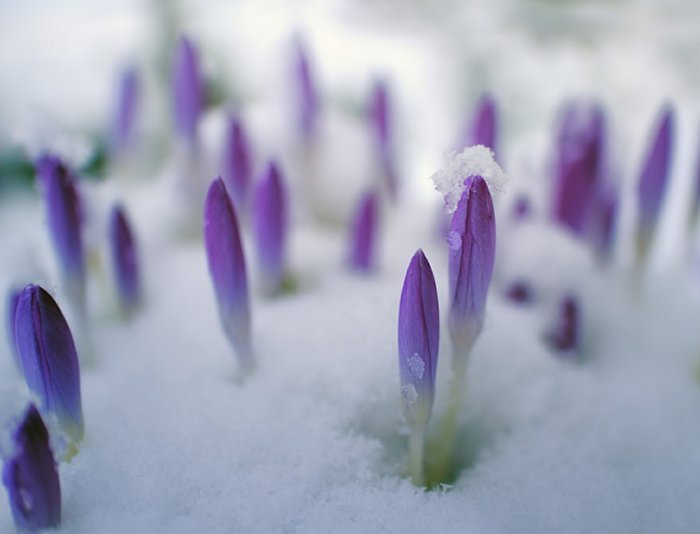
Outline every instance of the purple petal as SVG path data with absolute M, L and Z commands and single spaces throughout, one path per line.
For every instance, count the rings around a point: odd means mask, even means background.
M 204 211 L 204 237 L 209 269 L 217 302 L 222 327 L 237 353 L 242 364 L 248 367 L 252 362 L 252 355 L 250 343 L 250 318 L 248 288 L 245 261 L 235 210 L 227 192 L 223 180 L 219 177 L 212 182 L 207 193 Z
M 490 94 L 484 94 L 477 104 L 475 114 L 468 137 L 466 146 L 481 145 L 486 146 L 496 153 L 497 119 L 497 105 L 495 100 Z
M 204 101 L 203 94 L 203 87 L 196 50 L 190 40 L 182 36 L 179 41 L 175 57 L 172 75 L 172 91 L 174 120 L 178 133 L 192 145 L 196 145 L 197 127 Z
M 122 206 L 117 204 L 111 212 L 109 227 L 110 247 L 113 271 L 118 295 L 122 309 L 125 313 L 129 313 L 139 306 L 141 298 L 141 292 L 138 256 L 135 240 Z
M 399 306 L 398 329 L 398 346 L 401 389 L 405 416 L 410 425 L 425 425 L 430 417 L 435 391 L 435 383 L 439 344 L 439 309 L 436 285 L 431 267 L 422 250 L 418 250 L 410 261 L 403 284 Z
M 16 312 L 17 306 L 21 292 L 20 290 L 11 289 L 8 294 L 6 308 L 6 325 L 8 344 L 9 345 L 16 365 L 21 369 L 21 364 L 17 350 L 15 335 Z
M 122 74 L 119 81 L 119 87 L 114 118 L 113 118 L 111 135 L 112 149 L 113 153 L 118 153 L 122 152 L 130 146 L 133 141 L 135 120 L 139 98 L 139 84 L 138 73 L 134 67 L 129 67 Z
M 349 262 L 351 268 L 359 272 L 367 273 L 373 270 L 375 262 L 375 250 L 378 216 L 378 197 L 376 192 L 372 191 L 365 194 L 360 200 L 352 224 L 352 229 L 350 245 L 350 257 Z
M 287 199 L 281 174 L 275 163 L 271 162 L 266 170 L 265 174 L 255 188 L 254 199 L 253 224 L 261 277 L 264 291 L 268 294 L 276 293 L 281 285 L 284 274 L 286 245 L 288 229 L 287 212 Z
M 560 302 L 559 307 L 557 321 L 554 327 L 548 337 L 549 344 L 554 350 L 561 353 L 574 351 L 579 347 L 579 306 L 576 298 L 571 295 L 567 295 Z
M 487 184 L 481 176 L 473 176 L 466 179 L 466 188 L 454 214 L 448 236 L 449 248 L 449 285 L 450 299 L 449 330 L 455 352 L 461 358 L 465 358 L 482 329 L 484 319 L 486 300 L 495 260 L 495 223 L 493 203 Z
M 243 214 L 247 207 L 247 200 L 251 174 L 251 158 L 247 138 L 241 120 L 230 116 L 228 123 L 222 166 L 223 171 L 222 177 L 230 194 L 238 212 Z
M 63 431 L 76 443 L 82 439 L 84 428 L 81 401 L 80 374 L 77 352 L 70 329 L 60 309 L 50 294 L 40 287 L 30 284 L 24 288 L 20 295 L 16 311 L 15 328 L 15 338 L 25 380 L 30 390 L 39 400 L 41 410 L 56 416 Z
M 295 79 L 298 95 L 298 101 L 299 123 L 301 132 L 305 140 L 312 139 L 316 126 L 319 108 L 317 90 L 306 48 L 301 40 L 297 40 L 295 48 L 296 55 L 295 60 Z
M 36 408 L 31 404 L 13 435 L 14 452 L 5 462 L 3 468 L 3 483 L 7 489 L 10 507 L 16 527 L 25 531 L 36 531 L 47 528 L 57 527 L 61 520 L 61 493 L 59 479 L 53 454 L 49 442 L 49 434 Z

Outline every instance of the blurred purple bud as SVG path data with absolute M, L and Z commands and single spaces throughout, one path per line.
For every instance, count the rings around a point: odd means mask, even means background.
M 567 295 L 559 302 L 558 316 L 554 327 L 548 335 L 547 340 L 552 348 L 559 353 L 569 353 L 579 348 L 579 308 L 577 299 L 571 295 Z
M 139 84 L 138 73 L 134 67 L 129 67 L 121 74 L 111 132 L 112 152 L 117 154 L 125 151 L 133 142 L 135 122 L 137 110 L 139 103 Z
M 24 376 L 29 389 L 39 400 L 42 412 L 55 415 L 63 432 L 76 444 L 83 438 L 84 428 L 81 400 L 80 373 L 77 353 L 69 326 L 57 304 L 48 292 L 38 286 L 30 284 L 22 290 L 17 306 L 15 324 L 15 338 Z
M 396 199 L 397 193 L 397 180 L 393 156 L 391 121 L 392 121 L 391 103 L 388 88 L 383 81 L 379 80 L 374 83 L 372 90 L 371 99 L 369 107 L 369 116 L 374 135 L 388 193 L 392 199 Z
M 13 434 L 13 453 L 5 462 L 3 468 L 3 483 L 7 489 L 10 507 L 16 527 L 23 531 L 35 531 L 59 526 L 61 519 L 61 493 L 59 479 L 53 454 L 49 442 L 49 435 L 45 425 L 34 405 L 30 405 L 25 414 L 23 419 Z
M 116 205 L 112 210 L 109 225 L 109 236 L 112 267 L 115 278 L 117 292 L 122 310 L 126 315 L 132 312 L 138 307 L 141 300 L 141 291 L 138 254 L 132 231 L 122 205 Z
M 196 145 L 197 131 L 198 122 L 203 108 L 204 100 L 204 90 L 196 51 L 191 41 L 185 37 L 181 37 L 177 47 L 172 74 L 172 91 L 174 120 L 178 133 L 192 146 Z
M 252 354 L 250 336 L 250 317 L 248 288 L 245 261 L 236 213 L 225 187 L 223 179 L 219 177 L 212 182 L 207 193 L 204 210 L 204 237 L 209 269 L 217 302 L 220 319 L 225 333 L 236 351 L 242 365 L 247 368 L 252 364 Z
M 485 313 L 486 300 L 494 266 L 496 238 L 494 208 L 487 184 L 480 175 L 466 178 L 465 184 L 466 188 L 452 218 L 451 229 L 448 235 L 449 253 L 449 280 L 450 308 L 448 326 L 455 353 L 455 361 L 463 363 L 482 329 Z
M 376 192 L 371 191 L 362 196 L 356 210 L 351 229 L 349 263 L 351 268 L 359 272 L 367 273 L 373 270 L 375 263 L 375 248 L 378 219 L 378 197 Z
M 285 257 L 288 228 L 287 198 L 281 173 L 274 162 L 270 162 L 264 175 L 255 187 L 253 213 L 253 225 L 262 285 L 264 293 L 270 295 L 279 291 L 285 271 Z
M 403 284 L 399 306 L 398 327 L 398 345 L 400 378 L 404 412 L 407 422 L 413 427 L 424 426 L 429 419 L 435 394 L 435 383 L 439 344 L 439 309 L 436 285 L 431 267 L 422 250 L 418 250 L 410 261 Z
M 532 212 L 532 208 L 529 199 L 525 195 L 520 195 L 516 200 L 513 206 L 513 216 L 516 221 L 521 221 L 525 220 L 530 217 Z
M 481 145 L 490 148 L 492 152 L 496 153 L 497 135 L 497 104 L 494 98 L 488 94 L 484 94 L 477 103 L 475 113 L 468 136 L 466 146 Z
M 533 299 L 532 288 L 528 283 L 522 280 L 517 280 L 511 284 L 506 291 L 505 296 L 507 299 L 519 305 L 523 305 L 531 303 Z
M 612 254 L 613 249 L 618 210 L 618 202 L 617 195 L 614 189 L 610 187 L 602 188 L 598 194 L 594 209 L 594 215 L 592 223 L 592 233 L 591 237 L 594 248 L 599 258 L 604 261 L 608 260 Z
M 318 96 L 311 65 L 308 56 L 307 51 L 301 39 L 297 39 L 295 46 L 295 66 L 294 70 L 295 80 L 295 84 L 298 94 L 298 103 L 299 123 L 301 132 L 304 138 L 307 142 L 312 138 L 315 130 L 319 108 Z
M 230 194 L 235 207 L 239 214 L 245 213 L 247 206 L 247 200 L 251 174 L 251 157 L 246 134 L 240 119 L 229 117 L 222 163 L 222 177 Z
M 17 304 L 18 304 L 21 291 L 22 290 L 12 289 L 8 292 L 6 307 L 6 326 L 8 343 L 16 365 L 21 369 L 21 364 L 17 350 L 15 335 L 15 328 Z

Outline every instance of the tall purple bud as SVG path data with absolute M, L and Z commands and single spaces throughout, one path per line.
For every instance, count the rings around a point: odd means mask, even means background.
M 404 413 L 407 421 L 411 427 L 424 427 L 427 423 L 431 413 L 435 392 L 435 383 L 439 344 L 439 309 L 436 285 L 431 267 L 422 250 L 418 250 L 411 259 L 405 277 L 400 299 L 398 323 L 398 346 L 400 379 Z
M 139 269 L 138 252 L 132 230 L 122 206 L 117 204 L 112 210 L 109 223 L 109 238 L 112 266 L 120 307 L 125 316 L 131 313 L 139 306 L 141 299 L 141 287 Z
M 476 107 L 475 114 L 469 133 L 466 146 L 479 145 L 483 145 L 491 149 L 492 152 L 496 153 L 497 137 L 497 104 L 494 98 L 488 94 L 484 94 L 478 102 Z
M 36 531 L 59 526 L 61 519 L 61 495 L 60 484 L 53 453 L 50 447 L 48 431 L 40 415 L 34 406 L 30 405 L 13 435 L 13 452 L 5 461 L 3 467 L 3 483 L 7 489 L 10 507 L 17 530 Z
M 236 213 L 223 181 L 220 177 L 212 182 L 207 193 L 204 210 L 204 231 L 205 245 L 210 273 L 218 306 L 219 315 L 224 331 L 235 350 L 243 367 L 248 368 L 253 364 L 250 334 L 250 317 L 248 288 L 245 261 Z
M 172 73 L 172 99 L 174 122 L 178 132 L 193 148 L 197 143 L 197 129 L 204 102 L 204 91 L 197 54 L 192 42 L 187 37 L 181 37 L 177 46 Z
M 111 146 L 113 154 L 119 154 L 124 152 L 132 145 L 134 140 L 136 116 L 139 103 L 139 82 L 137 70 L 132 66 L 123 71 L 119 80 L 119 84 L 116 104 L 114 114 L 112 121 L 111 140 Z
M 374 83 L 372 90 L 371 99 L 369 109 L 369 117 L 373 130 L 378 153 L 380 160 L 388 193 L 392 199 L 396 199 L 397 193 L 397 182 L 394 163 L 393 146 L 393 137 L 391 125 L 392 117 L 391 103 L 388 89 L 384 81 L 379 80 Z
M 285 259 L 288 230 L 288 214 L 286 193 L 281 173 L 274 162 L 270 162 L 263 177 L 256 186 L 254 194 L 253 219 L 253 224 L 263 292 L 268 295 L 279 292 L 285 272 Z
M 55 416 L 62 430 L 74 445 L 83 438 L 84 427 L 81 400 L 80 373 L 77 353 L 70 329 L 59 307 L 50 294 L 40 287 L 30 284 L 25 287 L 20 295 L 16 311 L 15 328 L 16 345 L 25 379 L 29 389 L 38 399 L 42 412 Z
M 493 271 L 495 255 L 495 227 L 494 208 L 488 186 L 481 176 L 471 176 L 466 179 L 464 192 L 454 213 L 448 238 L 449 248 L 449 279 L 450 309 L 448 321 L 449 330 L 455 354 L 454 363 L 455 369 L 460 370 L 466 363 L 466 359 L 483 326 L 487 294 Z
M 375 252 L 377 237 L 378 214 L 379 206 L 377 193 L 373 190 L 363 195 L 356 210 L 352 223 L 351 229 L 349 263 L 352 269 L 359 272 L 368 273 L 374 269 L 375 265 Z
M 667 186 L 671 162 L 671 153 L 673 146 L 674 115 L 671 106 L 666 106 L 663 110 L 641 170 L 638 188 L 639 200 L 639 214 L 636 247 L 637 262 L 643 262 L 646 258 L 651 241 L 657 225 Z
M 247 206 L 248 192 L 251 179 L 251 158 L 248 141 L 241 120 L 234 117 L 229 117 L 222 163 L 222 177 L 231 196 L 235 207 L 239 214 L 245 213 Z
M 85 305 L 85 282 L 86 270 L 81 228 L 80 200 L 75 182 L 66 167 L 57 157 L 47 155 L 40 158 L 37 163 L 37 176 L 43 186 L 48 228 L 64 286 L 67 294 L 77 309 L 83 314 Z
M 566 295 L 559 304 L 558 313 L 554 327 L 548 334 L 547 339 L 551 347 L 558 353 L 570 353 L 578 349 L 580 344 L 579 333 L 580 328 L 579 307 L 577 299 L 571 295 Z
M 587 105 L 576 102 L 569 105 L 564 111 L 557 141 L 557 157 L 553 197 L 553 218 L 578 236 L 583 236 L 590 228 L 593 206 L 599 185 L 602 173 L 604 142 L 604 113 L 599 105 Z
M 20 294 L 21 294 L 21 290 L 11 289 L 8 294 L 6 305 L 6 329 L 8 344 L 16 364 L 21 370 L 21 363 L 19 359 L 15 336 L 15 326 L 16 312 Z
M 307 51 L 302 41 L 298 39 L 295 44 L 295 62 L 294 67 L 295 85 L 297 89 L 298 101 L 298 118 L 300 131 L 305 141 L 308 142 L 313 138 L 317 122 L 319 107 L 319 99 L 311 65 Z

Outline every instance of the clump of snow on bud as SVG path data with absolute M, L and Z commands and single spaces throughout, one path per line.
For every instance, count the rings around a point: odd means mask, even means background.
M 482 145 L 475 145 L 464 149 L 461 153 L 453 153 L 449 156 L 447 164 L 431 176 L 435 188 L 444 196 L 446 213 L 453 213 L 465 189 L 465 180 L 471 176 L 481 176 L 487 183 L 491 192 L 499 191 L 507 180 L 505 174 L 495 160 L 493 152 L 488 148 Z

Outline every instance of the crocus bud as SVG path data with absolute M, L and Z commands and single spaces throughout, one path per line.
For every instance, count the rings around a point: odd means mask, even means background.
M 392 114 L 388 88 L 383 81 L 376 81 L 372 89 L 371 99 L 369 109 L 369 116 L 375 139 L 387 190 L 391 198 L 395 199 L 397 195 L 397 182 L 393 157 L 393 137 L 391 128 Z
M 196 51 L 191 41 L 185 37 L 181 37 L 177 46 L 172 73 L 172 91 L 174 123 L 178 132 L 191 146 L 197 145 L 197 129 L 204 102 L 204 90 Z
M 458 369 L 465 364 L 467 356 L 481 331 L 484 322 L 486 299 L 493 271 L 495 255 L 495 228 L 494 209 L 487 183 L 479 176 L 471 176 L 466 179 L 464 192 L 454 213 L 448 238 L 449 250 L 449 279 L 450 309 L 448 321 L 449 330 L 455 354 L 454 363 Z
M 235 350 L 243 367 L 248 369 L 252 364 L 252 355 L 250 335 L 250 317 L 247 279 L 245 261 L 236 213 L 223 181 L 220 177 L 212 182 L 207 193 L 204 210 L 204 231 L 205 245 L 210 273 L 218 306 L 219 315 L 224 331 Z
M 673 143 L 674 117 L 672 108 L 667 106 L 663 111 L 642 167 L 638 186 L 639 202 L 639 210 L 636 249 L 637 260 L 641 263 L 645 260 L 652 237 L 657 225 L 667 186 Z
M 571 295 L 566 295 L 559 304 L 558 314 L 555 325 L 548 335 L 547 339 L 551 347 L 558 353 L 570 353 L 579 348 L 579 308 L 577 299 Z
M 608 261 L 612 255 L 618 211 L 618 201 L 616 191 L 610 187 L 600 189 L 595 203 L 591 237 L 593 246 L 598 258 L 602 261 Z
M 425 427 L 431 414 L 435 391 L 435 383 L 439 344 L 439 309 L 436 285 L 431 267 L 422 250 L 418 250 L 411 259 L 406 273 L 400 298 L 398 324 L 398 346 L 400 379 L 404 413 L 407 421 L 411 427 Z
M 13 451 L 10 457 L 6 459 L 3 468 L 3 483 L 7 489 L 10 507 L 17 530 L 36 531 L 59 526 L 61 519 L 61 493 L 59 479 L 53 454 L 49 442 L 49 434 L 39 413 L 34 406 L 30 405 L 25 414 L 23 419 L 13 434 Z
M 49 293 L 39 286 L 30 284 L 22 290 L 17 305 L 15 323 L 15 338 L 22 369 L 28 388 L 37 397 L 42 413 L 54 415 L 61 429 L 74 445 L 83 438 L 84 428 L 81 400 L 80 373 L 77 353 L 70 329 L 59 307 Z
M 116 205 L 112 210 L 109 223 L 109 236 L 112 267 L 116 284 L 117 294 L 122 312 L 127 315 L 134 311 L 138 306 L 141 300 L 141 290 L 139 270 L 138 254 L 133 234 L 123 209 L 121 205 Z
M 317 89 L 313 77 L 313 73 L 306 49 L 302 41 L 298 39 L 295 45 L 295 65 L 294 72 L 298 98 L 298 113 L 299 127 L 303 137 L 306 142 L 310 141 L 314 134 L 316 126 L 319 108 Z
M 139 84 L 137 70 L 133 67 L 128 67 L 122 74 L 120 78 L 114 116 L 112 120 L 111 142 L 112 152 L 115 154 L 123 153 L 133 143 L 135 122 L 139 98 Z
M 270 162 L 263 177 L 256 186 L 254 195 L 253 222 L 258 260 L 263 292 L 268 295 L 274 294 L 280 289 L 284 274 L 286 245 L 288 231 L 287 210 L 287 199 L 281 174 L 275 162 Z
M 19 290 L 11 289 L 7 297 L 6 310 L 6 327 L 8 344 L 17 366 L 21 369 L 21 365 L 17 352 L 15 336 L 15 322 L 17 305 L 21 291 Z
M 222 163 L 222 177 L 231 196 L 235 207 L 239 215 L 247 210 L 247 202 L 251 173 L 251 158 L 247 138 L 240 119 L 229 117 Z
M 81 227 L 80 199 L 74 180 L 65 166 L 58 158 L 48 155 L 40 158 L 37 163 L 37 175 L 43 187 L 49 233 L 56 257 L 65 291 L 78 311 L 83 314 L 85 306 L 85 261 Z
M 350 248 L 349 263 L 351 268 L 356 271 L 366 273 L 370 272 L 374 268 L 375 262 L 375 251 L 378 217 L 378 198 L 376 192 L 370 191 L 361 197 L 352 222 L 350 241 Z
M 497 105 L 495 100 L 490 94 L 486 94 L 481 97 L 477 104 L 475 114 L 467 139 L 466 146 L 481 145 L 485 146 L 496 154 L 497 120 Z

